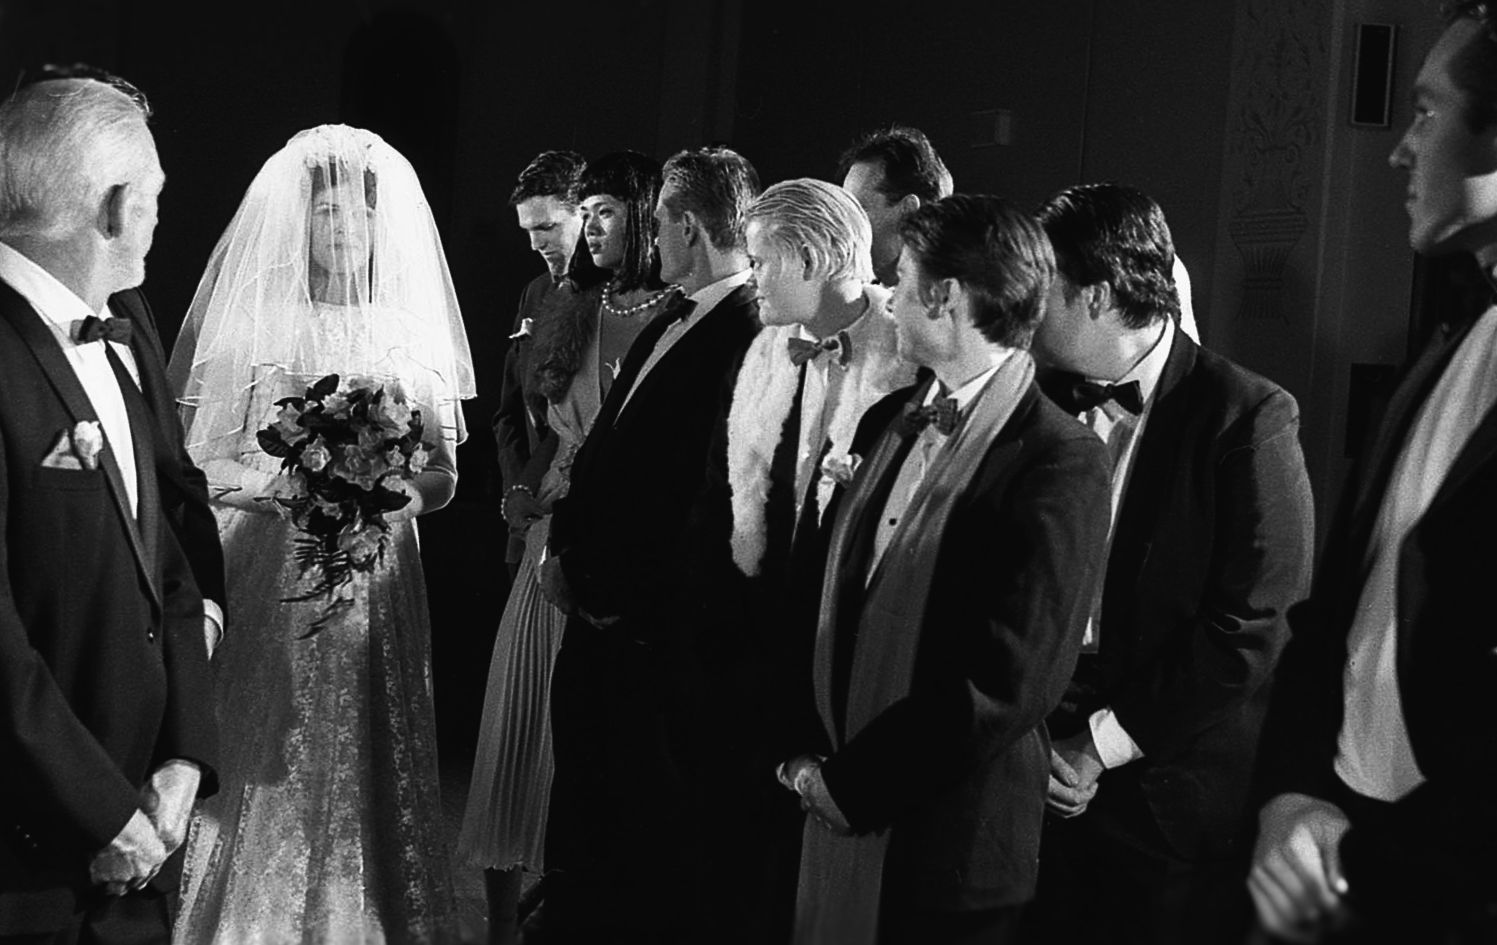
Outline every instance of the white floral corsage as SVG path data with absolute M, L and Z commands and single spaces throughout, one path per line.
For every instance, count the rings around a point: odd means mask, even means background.
M 509 340 L 515 340 L 531 336 L 533 325 L 533 318 L 526 317 L 521 320 L 518 330 L 508 336 Z
M 850 453 L 835 455 L 829 453 L 822 459 L 821 470 L 824 476 L 837 484 L 845 487 L 850 485 L 858 468 L 862 462 L 862 458 L 859 454 Z
M 84 468 L 91 470 L 97 469 L 99 465 L 99 457 L 104 445 L 104 439 L 99 420 L 86 420 L 77 422 L 72 432 L 72 448 Z

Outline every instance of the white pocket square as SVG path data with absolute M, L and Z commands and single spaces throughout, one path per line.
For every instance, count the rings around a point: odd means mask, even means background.
M 74 470 L 82 470 L 83 466 L 81 461 L 75 454 L 72 447 L 72 440 L 68 431 L 62 431 L 47 456 L 43 459 L 41 464 L 43 468 Z
M 95 420 L 85 420 L 76 424 L 73 429 L 61 431 L 48 454 L 42 461 L 42 468 L 75 470 L 98 469 L 99 455 L 103 446 L 103 437 L 99 422 Z

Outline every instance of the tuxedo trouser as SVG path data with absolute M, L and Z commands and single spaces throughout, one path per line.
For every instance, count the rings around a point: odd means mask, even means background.
M 629 931 L 652 933 L 686 924 L 688 907 L 672 892 L 691 888 L 692 836 L 711 826 L 693 823 L 691 800 L 670 751 L 669 708 L 673 686 L 658 649 L 635 642 L 623 622 L 602 631 L 575 617 L 569 622 L 553 671 L 551 688 L 554 766 L 545 858 L 550 875 L 545 908 L 548 930 L 587 928 L 600 930 L 597 940 L 625 940 Z
M 90 897 L 86 908 L 62 929 L 48 933 L 0 936 L 0 945 L 169 945 L 171 938 L 171 917 L 167 896 L 152 893 L 110 896 L 101 893 Z
M 1021 905 L 966 912 L 946 912 L 902 906 L 887 902 L 882 909 L 879 925 L 879 945 L 1009 945 L 1023 941 L 1020 935 Z
M 1205 945 L 1242 943 L 1252 923 L 1252 906 L 1246 883 L 1250 848 L 1245 839 L 1235 855 L 1213 859 L 1186 859 L 1165 838 L 1135 780 L 1119 779 L 1110 783 L 1104 774 L 1098 798 L 1111 788 L 1110 805 L 1093 802 L 1083 814 L 1069 820 L 1047 812 L 1042 835 L 1037 894 L 1025 914 L 1025 942 L 1063 945 L 1081 941 L 1094 945 Z

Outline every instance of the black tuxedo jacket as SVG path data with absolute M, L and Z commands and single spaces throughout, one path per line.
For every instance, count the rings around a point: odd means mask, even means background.
M 1497 623 L 1492 617 L 1493 579 L 1497 566 L 1497 412 L 1489 410 L 1461 452 L 1426 511 L 1399 548 L 1397 671 L 1403 714 L 1416 760 L 1427 781 L 1389 808 L 1378 822 L 1355 819 L 1339 847 L 1343 866 L 1357 908 L 1373 914 L 1392 908 L 1408 915 L 1459 921 L 1460 916 L 1497 914 L 1497 793 L 1491 789 L 1497 770 L 1491 714 L 1492 693 L 1497 692 Z M 1336 799 L 1339 780 L 1332 769 L 1343 715 L 1343 676 L 1349 630 L 1370 566 L 1371 537 L 1394 464 L 1419 410 L 1470 326 L 1443 325 L 1394 394 L 1372 447 L 1351 480 L 1330 535 L 1311 598 L 1290 612 L 1291 640 L 1285 652 L 1265 734 L 1259 784 L 1264 798 L 1289 791 Z
M 549 548 L 561 555 L 562 567 L 580 606 L 595 617 L 622 617 L 633 634 L 649 634 L 666 618 L 682 580 L 687 527 L 704 482 L 716 420 L 725 408 L 742 357 L 759 328 L 757 306 L 748 287 L 741 285 L 701 318 L 644 377 L 624 408 L 624 400 L 667 326 L 666 316 L 657 317 L 636 339 L 573 466 L 569 494 L 554 507 Z
M 47 468 L 42 464 L 62 435 L 97 415 L 47 326 L 15 291 L 0 283 L 0 571 L 0 755 L 5 761 L 0 793 L 0 933 L 55 930 L 68 920 L 88 886 L 87 867 L 93 856 L 118 834 L 139 804 L 139 790 L 155 766 L 175 757 L 194 761 L 203 767 L 202 794 L 215 790 L 216 730 L 199 589 L 148 476 L 163 484 L 180 471 L 176 448 L 164 440 L 143 399 L 121 386 L 130 410 L 137 464 L 143 472 L 139 523 L 129 505 L 117 465 L 106 447 L 95 470 Z
M 1109 705 L 1144 757 L 1105 773 L 1093 807 L 1110 809 L 1126 823 L 1155 822 L 1181 858 L 1203 859 L 1243 850 L 1250 835 L 1249 784 L 1274 667 L 1287 635 L 1286 611 L 1308 587 L 1313 545 L 1313 503 L 1298 436 L 1298 405 L 1283 389 L 1195 344 L 1177 330 L 1116 519 L 1100 607 L 1100 652 L 1082 656 L 1064 705 L 1050 720 L 1051 734 L 1062 738 L 1085 728 L 1092 711 Z M 1117 790 L 1121 779 L 1135 780 L 1140 790 Z M 1139 795 L 1145 807 L 1126 809 Z
M 133 324 L 130 345 L 140 376 L 141 390 L 161 430 L 161 434 L 176 455 L 177 460 L 160 483 L 164 511 L 192 568 L 196 583 L 203 596 L 214 601 L 227 612 L 224 558 L 215 517 L 209 504 L 205 475 L 195 465 L 185 447 L 185 438 L 174 394 L 165 376 L 165 355 L 154 314 L 140 289 L 129 289 L 110 297 L 109 306 L 115 317 L 128 318 Z
M 895 461 L 871 493 L 860 522 L 852 523 L 841 571 L 827 573 L 827 592 L 842 599 L 826 675 L 818 663 L 817 691 L 830 690 L 834 714 L 846 719 L 880 713 L 849 739 L 843 732 L 835 744 L 805 746 L 829 754 L 821 769 L 828 789 L 856 832 L 891 830 L 884 870 L 884 894 L 907 897 L 919 907 L 946 911 L 984 909 L 1023 902 L 1032 896 L 1049 764 L 1042 720 L 1058 704 L 1074 666 L 1110 514 L 1106 447 L 1030 385 L 970 476 L 941 539 L 928 600 L 908 602 L 908 613 L 868 611 L 862 605 L 871 537 L 901 463 L 917 438 L 906 434 Z M 892 621 L 917 634 L 909 696 L 883 708 L 856 706 L 858 687 L 849 681 L 852 650 L 875 625 Z M 867 412 L 853 450 L 864 456 L 921 385 L 892 394 Z M 882 567 L 875 581 L 900 580 L 900 568 Z M 855 512 L 848 495 L 839 503 L 838 519 Z M 843 723 L 822 719 L 823 733 Z

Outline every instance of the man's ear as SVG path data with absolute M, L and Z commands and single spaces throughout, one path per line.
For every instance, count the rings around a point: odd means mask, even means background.
M 815 275 L 815 265 L 809 247 L 803 245 L 799 247 L 799 255 L 802 265 L 802 279 L 805 281 L 811 281 Z
M 955 317 L 964 293 L 963 289 L 958 280 L 951 278 L 932 280 L 930 288 L 932 307 L 927 316 L 933 321 L 947 316 Z
M 683 241 L 689 247 L 695 247 L 696 243 L 704 237 L 704 231 L 694 213 L 688 210 L 683 212 L 681 219 Z
M 898 216 L 901 218 L 910 214 L 919 209 L 923 205 L 921 200 L 916 194 L 907 194 L 895 203 L 898 210 Z
M 100 233 L 109 239 L 117 238 L 124 230 L 127 216 L 126 212 L 129 196 L 126 184 L 118 184 L 109 188 L 101 202 L 97 223 Z
M 1102 281 L 1089 286 L 1083 287 L 1082 291 L 1086 300 L 1089 317 L 1095 321 L 1100 320 L 1104 314 L 1113 308 L 1113 295 L 1112 288 L 1109 283 Z

